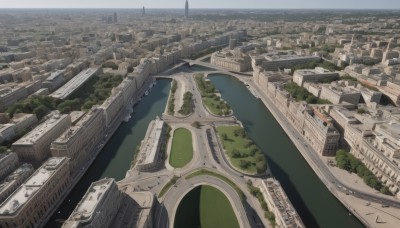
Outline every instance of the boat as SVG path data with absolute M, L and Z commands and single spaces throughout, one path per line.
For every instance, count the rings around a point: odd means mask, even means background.
M 124 122 L 129 122 L 130 118 L 131 120 L 131 115 L 127 115 L 124 119 Z
M 145 94 L 145 96 L 149 95 L 149 91 L 146 91 Z

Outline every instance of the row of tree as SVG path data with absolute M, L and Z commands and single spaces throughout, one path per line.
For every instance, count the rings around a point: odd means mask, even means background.
M 310 93 L 304 88 L 299 86 L 296 83 L 292 82 L 288 82 L 284 87 L 290 94 L 292 97 L 296 99 L 296 101 L 304 101 L 308 103 L 309 104 L 329 104 L 330 102 L 326 100 L 322 99 L 320 99 L 316 97 Z
M 316 67 L 321 67 L 328 70 L 333 71 L 339 71 L 344 69 L 330 62 L 326 61 L 319 62 L 315 61 L 312 61 L 308 63 L 295 65 L 295 66 L 291 68 L 293 74 L 296 70 L 309 69 L 313 69 Z
M 270 211 L 263 195 L 260 189 L 259 188 L 254 186 L 251 180 L 248 180 L 246 183 L 251 195 L 257 198 L 259 202 L 261 207 L 264 211 L 264 215 L 270 222 L 273 228 L 276 224 L 275 218 L 275 215 Z
M 124 77 L 120 76 L 105 75 L 99 78 L 96 77 L 90 80 L 73 94 L 71 95 L 70 99 L 64 100 L 56 99 L 49 96 L 45 96 L 41 95 L 37 96 L 33 96 L 24 100 L 18 102 L 7 110 L 12 118 L 14 114 L 21 113 L 26 113 L 35 114 L 39 120 L 46 116 L 50 111 L 57 110 L 64 114 L 72 111 L 89 110 L 94 105 L 100 104 L 106 100 L 111 94 L 111 89 L 120 84 Z
M 184 95 L 183 102 L 183 104 L 180 110 L 179 111 L 180 114 L 185 116 L 190 114 L 191 113 L 192 113 L 194 107 L 193 102 L 193 94 L 191 92 L 187 91 Z
M 344 150 L 339 150 L 336 154 L 336 162 L 338 167 L 340 168 L 356 174 L 363 179 L 366 184 L 374 189 L 379 191 L 384 194 L 391 195 L 391 193 L 386 185 L 385 187 L 382 182 L 378 180 L 378 179 L 361 161 L 348 152 Z
M 176 80 L 173 80 L 172 82 L 170 98 L 168 104 L 168 114 L 172 115 L 174 114 L 175 106 L 175 93 L 177 89 L 177 84 Z

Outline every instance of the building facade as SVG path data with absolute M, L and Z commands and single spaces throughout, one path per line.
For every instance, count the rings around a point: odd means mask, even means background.
M 262 181 L 262 193 L 264 197 L 269 209 L 275 216 L 275 220 L 278 226 L 284 228 L 300 228 L 305 227 L 300 217 L 295 209 L 278 181 L 270 178 Z
M 71 123 L 71 119 L 70 115 L 61 115 L 57 113 L 53 113 L 48 116 L 49 118 L 30 132 L 20 139 L 11 145 L 14 152 L 18 155 L 19 159 L 23 161 L 34 162 L 41 162 L 46 158 L 50 156 L 50 147 L 51 143 L 70 127 Z
M 51 152 L 52 156 L 57 157 L 66 157 L 70 158 L 70 162 L 71 172 L 80 171 L 79 167 L 85 164 L 86 161 L 90 160 L 91 157 L 96 155 L 93 154 L 100 143 L 105 133 L 105 117 L 103 109 L 98 108 L 94 107 L 73 126 L 68 129 L 59 137 L 55 141 L 51 143 Z
M 44 221 L 55 209 L 55 207 L 70 183 L 68 158 L 50 158 L 24 183 L 0 205 L 0 226 L 5 228 L 10 227 L 27 227 L 31 228 L 44 226 Z
M 76 207 L 69 218 L 67 219 L 62 227 L 65 228 L 76 228 L 80 227 L 91 228 L 106 228 L 110 227 L 111 222 L 118 211 L 123 201 L 123 196 L 122 192 L 118 189 L 117 185 L 114 179 L 104 179 L 99 181 L 92 183 L 86 193 Z

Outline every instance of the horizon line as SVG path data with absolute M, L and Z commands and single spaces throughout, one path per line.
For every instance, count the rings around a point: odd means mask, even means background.
M 394 11 L 399 10 L 400 12 L 400 8 L 346 8 L 190 8 L 188 9 L 210 10 L 370 10 L 374 11 L 385 10 L 392 10 Z M 28 8 L 22 7 L 3 7 L 5 8 L 0 7 L 0 10 L 13 9 L 121 9 L 127 9 L 125 10 L 132 9 L 142 9 L 142 7 L 138 8 L 134 8 L 124 7 L 125 8 L 109 7 L 105 8 L 99 7 L 66 7 L 62 8 L 52 7 L 26 7 Z M 154 9 L 161 10 L 163 9 L 167 10 L 176 9 L 180 9 L 184 10 L 184 7 L 176 8 L 155 8 L 143 6 L 147 9 Z

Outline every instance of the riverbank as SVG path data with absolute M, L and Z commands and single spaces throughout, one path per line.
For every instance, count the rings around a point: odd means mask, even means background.
M 92 182 L 96 181 L 105 177 L 113 177 L 118 180 L 124 177 L 127 168 L 131 162 L 126 158 L 131 158 L 133 152 L 136 145 L 131 146 L 132 143 L 138 143 L 136 139 L 125 140 L 124 138 L 132 133 L 131 127 L 135 126 L 140 133 L 141 126 L 136 126 L 143 116 L 148 114 L 151 107 L 142 103 L 150 97 L 154 97 L 153 92 L 147 97 L 140 99 L 154 79 L 150 77 L 143 85 L 139 91 L 132 97 L 132 101 L 120 112 L 111 125 L 104 138 L 92 152 L 89 160 L 76 171 L 71 181 L 72 183 L 69 187 L 64 197 L 60 201 L 55 208 L 53 213 L 45 226 L 50 228 L 61 227 L 63 220 L 69 217 L 71 213 Z M 124 123 L 124 118 L 132 112 L 132 106 L 135 111 L 135 115 L 128 123 Z M 162 112 L 158 107 L 156 115 L 160 115 Z M 165 107 L 165 101 L 163 101 L 162 109 Z M 135 131 L 135 139 L 139 133 Z M 129 145 L 125 145 L 125 141 L 129 141 Z M 168 83 L 162 83 L 164 86 Z M 144 137 L 140 136 L 140 140 Z M 148 123 L 145 124 L 147 128 Z M 134 106 L 135 103 L 139 104 Z
M 253 88 L 258 94 L 258 96 L 271 113 L 293 143 L 297 148 L 303 157 L 332 194 L 334 196 L 348 209 L 350 213 L 355 215 L 366 227 L 383 227 L 387 228 L 395 226 L 399 223 L 390 214 L 391 212 L 383 212 L 381 210 L 377 210 L 370 206 L 367 214 L 364 205 L 368 201 L 360 199 L 338 190 L 335 185 L 336 183 L 326 177 L 326 173 L 320 168 L 321 163 L 317 163 L 315 159 L 321 159 L 314 150 L 310 151 L 311 149 L 301 136 L 285 118 L 278 108 L 262 90 L 252 81 L 246 81 L 252 89 Z M 371 219 L 371 214 L 379 214 L 381 219 L 385 219 L 385 223 L 376 223 L 375 219 Z M 246 80 L 240 79 L 242 81 Z M 314 157 L 318 156 L 318 158 Z

